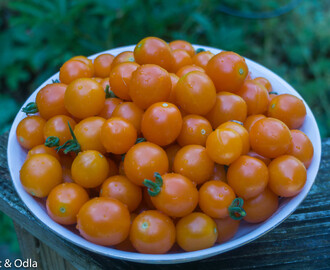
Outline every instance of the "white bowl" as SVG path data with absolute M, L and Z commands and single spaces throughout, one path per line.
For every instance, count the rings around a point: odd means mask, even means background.
M 97 245 L 89 242 L 79 235 L 75 229 L 62 226 L 53 221 L 47 214 L 42 201 L 34 198 L 26 192 L 21 184 L 19 174 L 20 169 L 26 157 L 27 153 L 19 144 L 16 139 L 16 129 L 19 122 L 26 117 L 24 113 L 20 111 L 17 115 L 14 121 L 9 135 L 8 148 L 8 164 L 12 180 L 17 192 L 23 201 L 33 214 L 51 230 L 67 240 L 81 247 L 96 253 L 115 258 L 131 261 L 155 264 L 167 264 L 180 263 L 198 260 L 216 255 L 238 247 L 250 242 L 256 239 L 274 228 L 287 218 L 299 205 L 304 199 L 311 188 L 317 174 L 320 162 L 321 150 L 321 139 L 316 121 L 309 107 L 304 100 L 307 111 L 307 115 L 301 130 L 307 134 L 311 141 L 314 147 L 314 156 L 311 164 L 307 172 L 307 181 L 302 191 L 296 196 L 292 198 L 281 199 L 278 210 L 267 220 L 261 223 L 255 224 L 250 224 L 243 221 L 235 237 L 225 243 L 217 245 L 207 249 L 191 252 L 187 252 L 171 254 L 155 255 L 127 252 Z M 267 78 L 272 84 L 274 91 L 280 93 L 289 93 L 303 99 L 288 83 L 268 69 L 246 58 L 247 64 L 251 72 L 253 77 L 263 76 Z M 28 99 L 23 106 L 30 102 L 35 101 L 36 94 L 43 87 L 59 77 L 58 72 L 42 84 Z M 109 53 L 116 55 L 124 51 L 133 51 L 135 46 L 127 46 L 106 51 L 102 53 Z M 210 51 L 215 54 L 222 50 L 203 46 L 194 45 L 195 49 L 200 48 Z M 93 59 L 101 53 L 93 55 L 89 58 Z

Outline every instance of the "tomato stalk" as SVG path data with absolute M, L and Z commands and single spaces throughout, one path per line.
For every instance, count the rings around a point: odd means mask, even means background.
M 163 180 L 161 176 L 158 172 L 155 172 L 154 177 L 155 175 L 155 182 L 151 181 L 152 180 L 146 179 L 143 182 L 143 183 L 148 189 L 148 191 L 149 195 L 153 197 L 157 196 L 160 192 L 163 185 Z
M 139 138 L 138 137 L 135 143 L 136 144 L 143 142 L 146 142 L 146 139 L 142 137 Z
M 235 198 L 230 206 L 228 207 L 229 215 L 232 219 L 236 220 L 240 220 L 244 218 L 246 216 L 246 212 L 245 211 L 242 207 L 244 202 L 242 198 Z
M 49 136 L 46 140 L 44 144 L 47 147 L 55 147 L 59 146 L 59 138 L 55 136 Z
M 199 53 L 204 51 L 206 50 L 202 48 L 199 48 L 195 51 L 197 55 Z
M 23 109 L 22 107 L 22 112 L 26 113 L 27 115 L 29 114 L 33 114 L 38 112 L 38 108 L 36 103 L 35 102 L 32 102 L 28 103 Z
M 269 96 L 271 94 L 278 95 L 278 93 L 274 91 L 270 91 L 272 92 L 269 92 Z
M 111 92 L 109 85 L 107 85 L 105 89 L 106 97 L 107 98 L 116 98 L 116 96 L 112 90 Z
M 73 138 L 67 141 L 62 145 L 55 148 L 56 151 L 57 149 L 57 152 L 61 150 L 63 150 L 63 153 L 66 154 L 70 152 L 78 153 L 81 151 L 81 147 L 78 141 L 77 140 L 75 135 L 71 127 L 69 121 L 68 124 L 69 127 L 72 137 Z

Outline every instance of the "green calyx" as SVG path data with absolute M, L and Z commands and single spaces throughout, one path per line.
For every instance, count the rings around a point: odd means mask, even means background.
M 143 182 L 143 183 L 148 189 L 148 191 L 149 195 L 153 197 L 157 196 L 160 192 L 163 185 L 163 180 L 161 176 L 157 171 L 154 175 L 155 177 L 155 182 L 151 181 L 152 180 L 146 179 Z
M 107 85 L 105 89 L 106 98 L 116 98 L 116 96 L 112 90 L 111 92 L 109 85 Z
M 32 102 L 28 103 L 23 109 L 22 107 L 22 112 L 26 113 L 27 115 L 30 114 L 34 114 L 38 112 L 38 108 L 36 103 L 35 102 Z
M 235 220 L 239 220 L 243 219 L 246 215 L 246 213 L 244 209 L 243 208 L 243 204 L 244 202 L 242 198 L 235 198 L 232 203 L 228 208 L 229 214 L 230 217 Z
M 142 137 L 139 138 L 138 137 L 135 143 L 136 144 L 143 142 L 146 142 L 146 139 Z
M 46 140 L 44 144 L 47 147 L 55 147 L 59 146 L 59 138 L 55 136 L 49 136 Z
M 269 92 L 269 96 L 271 94 L 278 95 L 278 93 L 274 91 L 270 91 L 272 92 Z
M 196 54 L 197 54 L 201 52 L 204 52 L 206 50 L 202 48 L 198 48 L 197 50 L 196 48 L 196 52 L 195 50 Z
M 53 78 L 52 83 L 60 83 L 59 79 L 55 79 L 55 81 Z
M 73 138 L 67 141 L 62 145 L 55 148 L 58 151 L 63 150 L 63 153 L 66 154 L 70 152 L 79 153 L 81 150 L 80 144 L 79 144 L 71 127 L 69 121 L 68 124 L 69 127 L 72 137 Z

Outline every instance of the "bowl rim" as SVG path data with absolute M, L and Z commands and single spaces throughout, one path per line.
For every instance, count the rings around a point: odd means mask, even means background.
M 280 83 L 291 93 L 303 100 L 315 134 L 313 143 L 314 149 L 314 156 L 310 169 L 308 187 L 307 182 L 301 193 L 294 197 L 290 198 L 284 207 L 286 211 L 279 209 L 276 215 L 259 224 L 260 226 L 248 233 L 230 241 L 206 249 L 189 252 L 162 254 L 145 254 L 118 250 L 110 247 L 99 246 L 88 241 L 68 229 L 68 228 L 56 223 L 45 213 L 40 213 L 41 207 L 36 200 L 25 191 L 20 182 L 19 176 L 17 179 L 18 172 L 15 167 L 16 157 L 15 143 L 18 144 L 16 140 L 16 128 L 19 122 L 26 115 L 20 111 L 29 102 L 34 101 L 37 92 L 43 87 L 59 77 L 59 72 L 53 75 L 42 84 L 31 94 L 15 117 L 9 135 L 7 153 L 10 175 L 17 193 L 30 212 L 50 230 L 59 236 L 80 247 L 99 254 L 114 258 L 136 262 L 154 264 L 168 264 L 181 263 L 199 260 L 217 255 L 239 247 L 248 243 L 260 237 L 276 227 L 288 218 L 292 214 L 305 198 L 310 190 L 315 180 L 320 165 L 321 155 L 321 139 L 319 130 L 314 116 L 308 105 L 298 92 L 282 78 L 267 68 L 245 57 L 248 67 L 267 74 L 275 81 Z M 109 53 L 116 55 L 124 51 L 134 51 L 135 44 L 112 49 L 97 53 L 87 58 L 93 59 L 104 53 Z M 216 48 L 200 45 L 193 44 L 194 49 L 201 48 L 216 53 L 223 51 Z M 313 164 L 313 171 L 310 170 Z

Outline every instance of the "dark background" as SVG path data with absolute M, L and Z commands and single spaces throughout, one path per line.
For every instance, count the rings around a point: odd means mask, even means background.
M 183 0 L 179 1 L 139 0 L 112 1 L 106 0 L 0 0 L 0 134 L 10 129 L 11 122 L 25 99 L 45 80 L 57 71 L 63 62 L 76 55 L 89 55 L 120 46 L 135 44 L 145 36 L 157 36 L 167 41 L 183 39 L 193 43 L 234 51 L 267 67 L 288 81 L 305 99 L 316 117 L 322 137 L 330 137 L 330 1 L 324 0 L 262 0 Z M 8 257 L 8 251 L 17 256 L 19 249 L 11 221 L 0 212 L 0 258 Z

